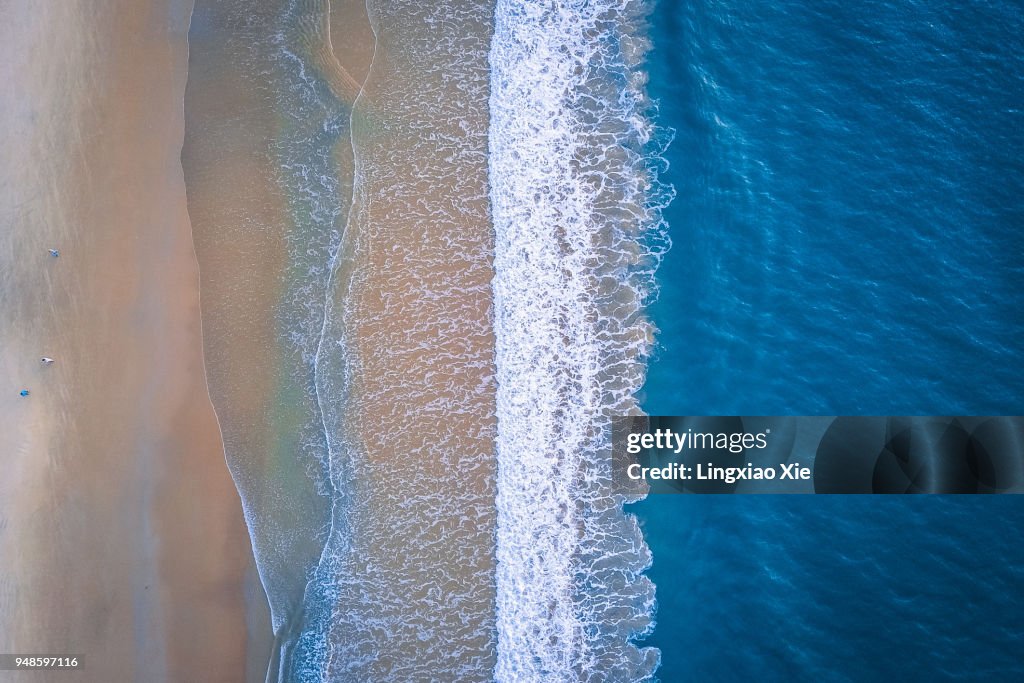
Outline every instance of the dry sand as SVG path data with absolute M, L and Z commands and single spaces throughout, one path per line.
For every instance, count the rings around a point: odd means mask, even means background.
M 5 156 L 0 165 L 0 311 L 5 323 L 0 335 L 0 459 L 0 652 L 70 652 L 84 656 L 82 671 L 32 675 L 32 681 L 242 681 L 262 679 L 267 653 L 267 619 L 237 494 L 225 466 L 217 423 L 206 392 L 200 331 L 198 273 L 191 240 L 179 155 L 183 136 L 182 96 L 185 84 L 188 5 L 179 1 L 52 0 L 0 5 L 0 46 L 5 95 L 0 121 Z M 39 367 L 41 354 L 58 359 L 52 368 Z M 62 249 L 59 260 L 46 256 L 50 245 Z M 16 396 L 22 384 L 33 392 L 27 399 Z

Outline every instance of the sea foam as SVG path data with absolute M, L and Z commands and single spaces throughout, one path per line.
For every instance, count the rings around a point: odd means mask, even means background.
M 652 561 L 635 518 L 622 512 L 628 499 L 611 491 L 609 459 L 609 418 L 640 411 L 634 394 L 642 383 L 654 332 L 641 310 L 653 295 L 653 273 L 667 244 L 660 212 L 672 194 L 656 181 L 663 135 L 651 125 L 641 62 L 648 45 L 642 33 L 647 7 L 627 0 L 594 2 L 498 0 L 490 58 L 491 76 L 489 151 L 492 215 L 496 235 L 494 277 L 498 431 L 497 629 L 499 681 L 635 681 L 651 679 L 659 661 L 659 651 L 632 643 L 653 627 L 654 585 L 642 574 Z

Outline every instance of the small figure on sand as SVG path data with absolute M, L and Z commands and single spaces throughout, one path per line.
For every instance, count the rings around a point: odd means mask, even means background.
M 50 255 L 55 258 L 59 257 L 59 251 L 60 250 L 51 248 L 49 251 Z
M 42 357 L 40 360 L 41 363 L 45 365 L 50 365 L 54 363 L 54 359 L 47 357 Z
M 25 397 L 29 396 L 29 392 L 30 393 L 28 389 L 22 389 L 19 393 L 21 397 Z

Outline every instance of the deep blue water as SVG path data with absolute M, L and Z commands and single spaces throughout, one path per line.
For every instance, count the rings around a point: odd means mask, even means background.
M 1019 414 L 1024 413 L 1024 344 L 1020 320 L 1024 302 L 1024 4 L 1008 2 L 941 3 L 811 0 L 764 3 L 662 1 L 652 19 L 651 94 L 661 102 L 660 123 L 677 129 L 665 180 L 676 186 L 677 198 L 666 214 L 674 244 L 659 273 L 661 296 L 651 309 L 662 347 L 651 364 L 643 405 L 652 414 Z M 659 589 L 658 629 L 648 641 L 663 650 L 661 680 L 843 680 L 1024 679 L 1024 498 L 656 497 L 635 506 L 656 559 L 650 574 Z

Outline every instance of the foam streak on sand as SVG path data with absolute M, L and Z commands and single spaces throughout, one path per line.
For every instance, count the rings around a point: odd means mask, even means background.
M 623 513 L 624 499 L 609 488 L 608 423 L 612 415 L 639 411 L 634 395 L 643 379 L 653 331 L 641 314 L 664 243 L 660 211 L 669 197 L 656 180 L 657 138 L 644 114 L 650 108 L 643 91 L 645 75 L 638 67 L 646 49 L 643 4 L 626 0 L 589 3 L 498 0 L 491 53 L 490 158 L 491 203 L 496 237 L 494 293 L 498 390 L 497 679 L 501 681 L 632 681 L 649 679 L 658 662 L 657 650 L 636 648 L 631 639 L 651 629 L 654 587 L 642 574 L 651 560 L 634 517 Z

